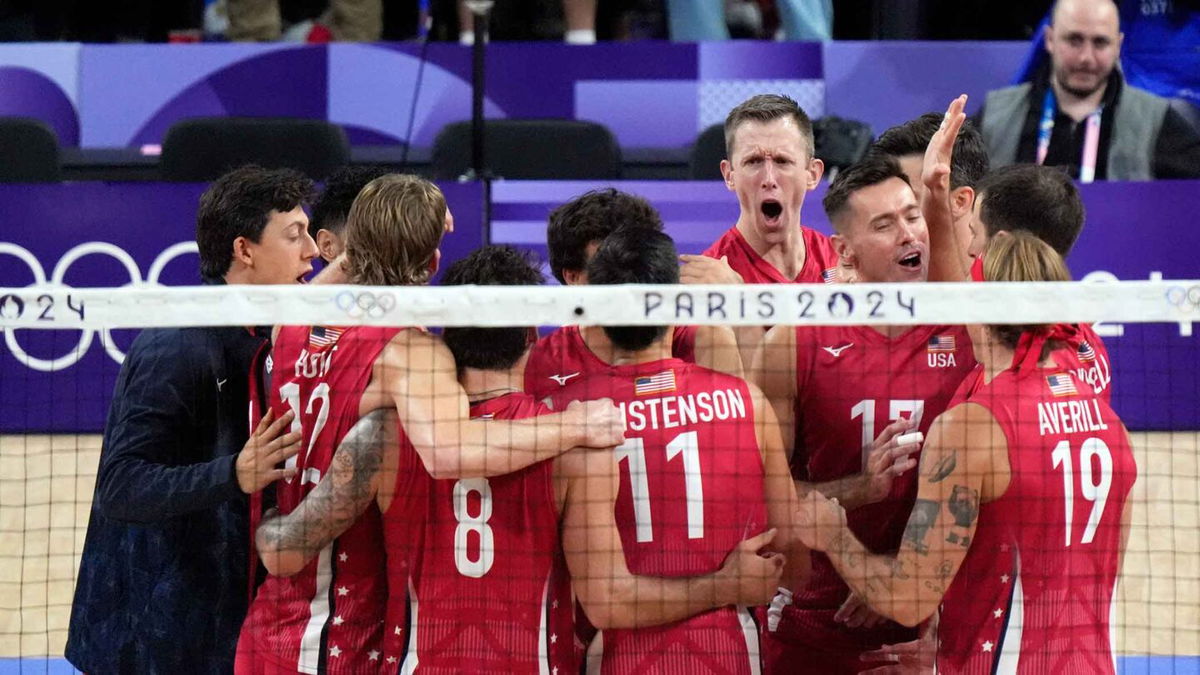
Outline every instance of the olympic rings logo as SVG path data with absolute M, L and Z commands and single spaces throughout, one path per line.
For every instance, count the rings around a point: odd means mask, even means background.
M 343 290 L 334 297 L 334 302 L 336 306 L 350 317 L 355 319 L 365 316 L 372 318 L 381 318 L 396 307 L 396 300 L 394 294 L 387 292 L 377 294 L 371 291 L 352 292 Z
M 48 281 L 42 264 L 30 251 L 16 244 L 0 241 L 0 254 L 14 257 L 24 262 L 33 274 L 35 285 L 65 286 L 63 281 L 70 267 L 81 258 L 91 255 L 104 255 L 113 258 L 125 268 L 131 281 L 126 286 L 160 285 L 158 281 L 165 266 L 177 257 L 191 253 L 198 253 L 198 247 L 194 241 L 186 241 L 169 246 L 156 257 L 143 280 L 139 266 L 129 253 L 117 246 L 106 242 L 87 242 L 77 245 L 66 252 L 54 267 Z M 110 329 L 95 330 L 83 328 L 77 344 L 71 351 L 61 357 L 45 359 L 28 354 L 18 342 L 15 330 L 0 330 L 4 335 L 5 344 L 16 359 L 31 369 L 42 372 L 53 372 L 66 369 L 76 364 L 89 350 L 98 331 L 102 345 L 110 357 L 120 365 L 126 356 L 115 344 Z M 8 306 L 3 306 L 0 311 L 8 311 Z
M 1186 288 L 1182 286 L 1173 286 L 1168 288 L 1166 292 L 1166 300 L 1185 314 L 1190 314 L 1200 309 L 1200 285 L 1194 285 Z

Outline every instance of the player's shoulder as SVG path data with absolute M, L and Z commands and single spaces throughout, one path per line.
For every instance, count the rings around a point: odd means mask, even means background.
M 737 230 L 736 224 L 728 229 L 715 241 L 706 249 L 702 253 L 702 255 L 715 258 L 719 258 L 730 253 L 740 235 Z
M 830 236 L 813 228 L 807 226 L 801 225 L 803 237 L 807 248 L 816 253 L 818 258 L 825 263 L 836 263 L 838 258 Z
M 144 330 L 136 337 L 127 354 L 127 361 L 159 361 L 168 363 L 185 364 L 206 360 L 209 352 L 223 349 L 235 327 L 176 327 L 174 328 L 152 328 Z M 236 330 L 245 330 L 237 326 Z
M 578 326 L 560 326 L 538 339 L 531 347 L 531 357 L 535 354 L 543 354 L 560 353 L 571 349 L 580 337 Z

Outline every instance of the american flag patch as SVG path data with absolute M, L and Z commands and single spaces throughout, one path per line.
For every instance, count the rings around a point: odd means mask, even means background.
M 640 396 L 662 393 L 672 392 L 676 390 L 676 385 L 675 374 L 673 370 L 667 370 L 654 375 L 639 377 L 634 380 L 635 390 L 635 395 Z
M 821 275 L 823 282 L 827 284 L 837 283 L 838 273 L 837 268 L 828 268 L 823 271 Z
M 314 326 L 310 328 L 309 340 L 308 344 L 310 349 L 317 350 L 323 349 L 335 343 L 345 330 L 344 328 L 337 328 L 318 326 Z
M 956 351 L 956 338 L 952 335 L 944 334 L 935 336 L 930 338 L 927 344 L 927 352 L 941 352 Z
M 1093 348 L 1087 341 L 1083 341 L 1078 348 L 1078 356 L 1081 361 L 1088 362 L 1094 362 L 1096 359 L 1096 354 Z
M 1060 373 L 1047 376 L 1047 383 L 1051 392 L 1056 396 L 1073 396 L 1078 394 L 1077 390 L 1068 374 L 1064 373 Z

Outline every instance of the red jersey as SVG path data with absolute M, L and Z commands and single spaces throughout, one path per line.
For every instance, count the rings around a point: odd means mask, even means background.
M 745 538 L 762 532 L 766 525 L 763 462 L 755 434 L 755 410 L 745 381 L 675 359 L 618 367 L 572 383 L 554 397 L 556 409 L 570 401 L 611 397 L 626 419 L 626 441 L 615 449 L 621 475 L 615 514 L 628 566 L 633 574 L 666 577 L 702 576 L 719 570 L 728 554 Z M 759 672 L 758 630 L 745 607 L 722 607 L 670 625 L 634 630 L 605 630 L 592 644 L 589 655 L 601 654 L 601 673 Z
M 1065 340 L 1062 348 L 1054 350 L 1051 356 L 1058 365 L 1075 375 L 1079 382 L 1087 385 L 1107 403 L 1111 405 L 1111 370 L 1109 356 L 1103 341 L 1090 324 L 1063 324 L 1057 327 L 1070 336 Z M 977 370 L 969 375 L 962 383 L 952 399 L 949 408 L 964 402 L 982 385 L 982 370 Z
M 943 412 L 958 385 L 976 364 L 969 336 L 962 326 L 917 326 L 891 339 L 869 326 L 824 326 L 796 328 L 796 449 L 792 459 L 793 474 L 800 479 L 818 483 L 861 473 L 873 440 L 886 425 L 902 417 L 917 421 L 920 432 L 927 433 L 933 419 Z M 888 621 L 875 629 L 849 628 L 832 620 L 850 592 L 825 554 L 814 552 L 812 575 L 807 586 L 793 595 L 793 604 L 785 608 L 774 637 L 829 652 L 850 654 L 853 662 L 858 652 L 915 638 L 915 632 Z M 880 554 L 897 550 L 916 495 L 916 468 L 896 478 L 890 494 L 881 501 L 848 512 L 848 526 L 869 549 Z
M 1062 328 L 1073 336 L 1066 342 L 1071 349 L 1055 351 L 1054 357 L 1058 365 L 1071 371 L 1081 380 L 1086 383 L 1108 403 L 1111 404 L 1111 370 L 1108 352 L 1102 339 L 1090 324 L 1063 324 Z M 970 272 L 970 280 L 978 282 L 985 281 L 983 270 L 983 257 L 980 256 L 973 261 Z M 955 404 L 965 399 L 955 399 Z
M 1114 650 L 1109 631 L 1121 545 L 1121 515 L 1138 470 L 1122 424 L 1110 406 L 1070 373 L 1057 368 L 1005 371 L 975 392 L 970 401 L 988 408 L 1006 437 L 1012 479 L 1002 497 L 981 506 L 975 538 L 943 601 L 939 626 L 938 672 L 948 673 L 1115 673 Z
M 239 651 L 274 667 L 291 669 L 303 673 L 375 673 L 379 663 L 371 658 L 381 642 L 386 591 L 379 511 L 373 505 L 344 533 L 325 548 L 299 573 L 288 578 L 269 576 L 253 599 L 240 639 L 243 644 Z M 361 395 L 370 380 L 375 359 L 400 329 L 364 327 L 347 328 L 286 326 L 281 328 L 272 353 L 273 372 L 270 404 L 277 417 L 291 409 L 296 416 L 291 429 L 302 431 L 302 451 L 287 463 L 298 470 L 295 478 L 276 483 L 278 507 L 281 513 L 290 513 L 321 480 L 340 441 L 358 420 Z
M 524 390 L 538 401 L 557 393 L 576 379 L 589 375 L 607 371 L 611 366 L 596 355 L 587 345 L 581 334 L 578 326 L 563 326 L 542 338 L 531 348 L 525 369 Z M 674 357 L 689 363 L 695 363 L 696 326 L 677 326 L 673 332 L 672 353 Z
M 726 257 L 731 268 L 742 276 L 744 283 L 751 284 L 776 283 L 832 283 L 838 279 L 839 259 L 828 236 L 808 227 L 800 226 L 807 255 L 802 268 L 795 279 L 788 279 L 777 269 L 758 254 L 735 225 L 729 229 L 702 254 L 714 258 Z
M 402 661 L 406 672 L 427 673 L 495 672 L 516 673 L 570 673 L 579 671 L 573 636 L 574 602 L 559 538 L 559 514 L 551 460 L 505 476 L 436 481 L 426 473 L 416 452 L 408 446 L 402 448 L 396 497 L 384 517 L 389 557 L 407 556 L 408 565 L 389 565 L 389 583 L 395 588 L 408 589 L 407 607 L 400 593 L 389 617 L 390 631 L 383 654 L 384 668 L 393 673 Z M 526 394 L 511 394 L 471 405 L 472 418 L 519 419 L 551 411 Z M 424 523 L 418 545 L 414 545 L 414 523 Z

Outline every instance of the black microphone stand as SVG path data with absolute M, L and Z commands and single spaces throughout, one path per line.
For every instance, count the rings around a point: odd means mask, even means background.
M 489 244 L 491 240 L 491 189 L 492 175 L 487 166 L 485 148 L 484 100 L 485 96 L 485 47 L 489 14 L 494 4 L 494 0 L 465 0 L 465 4 L 472 14 L 474 41 L 472 49 L 472 115 L 471 119 L 472 153 L 471 168 L 460 179 L 480 181 L 483 189 L 482 223 L 483 245 Z

